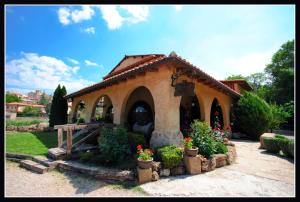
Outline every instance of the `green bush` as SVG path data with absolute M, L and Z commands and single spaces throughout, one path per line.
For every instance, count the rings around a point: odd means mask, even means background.
M 41 120 L 12 120 L 6 119 L 6 126 L 25 126 L 37 124 L 44 122 Z
M 130 147 L 132 152 L 137 152 L 137 148 L 136 150 L 137 145 L 142 145 L 143 148 L 145 148 L 146 141 L 144 135 L 142 134 L 130 132 L 128 132 L 128 138 Z
M 161 147 L 157 149 L 157 156 L 159 160 L 161 160 L 165 168 L 172 168 L 177 166 L 182 162 L 183 158 L 183 153 L 181 149 L 174 145 L 171 145 L 167 146 Z
M 84 118 L 80 118 L 77 120 L 77 124 L 81 123 L 85 123 L 85 119 Z
M 227 145 L 225 145 L 221 142 L 217 141 L 216 143 L 215 141 L 214 148 L 214 153 L 217 154 L 224 154 L 228 152 L 228 148 L 225 146 Z
M 198 147 L 199 151 L 199 153 L 207 158 L 209 158 L 213 153 L 214 155 L 214 143 L 215 141 L 212 136 L 212 132 L 211 128 L 206 122 L 202 122 L 198 120 L 195 120 L 191 125 L 192 130 L 191 133 L 190 133 L 193 140 L 194 146 Z
M 292 141 L 286 138 L 284 138 L 280 139 L 282 138 L 278 139 L 278 143 L 281 151 L 282 151 L 284 155 L 289 156 L 290 156 L 289 151 L 289 143 Z
M 265 101 L 252 93 L 248 92 L 245 92 L 241 98 L 239 100 L 235 108 L 234 107 L 234 112 L 236 119 L 236 123 L 241 131 L 239 132 L 243 132 L 248 135 L 253 139 L 259 139 L 260 135 L 262 135 L 268 128 L 272 119 L 272 115 L 270 107 Z
M 276 153 L 277 154 L 280 150 L 279 142 L 283 139 L 281 139 L 269 137 L 265 137 L 264 139 L 264 143 L 266 150 L 272 153 Z
M 40 108 L 36 108 L 28 106 L 26 106 L 22 112 L 18 112 L 17 115 L 19 117 L 35 117 L 40 116 L 41 112 L 41 109 Z
M 282 135 L 277 134 L 276 133 L 275 138 L 282 139 L 289 139 L 287 138 L 286 137 Z
M 99 150 L 100 152 L 99 159 L 102 159 L 103 162 L 110 164 L 119 162 L 125 159 L 131 154 L 129 142 L 128 144 L 128 136 L 127 131 L 123 128 L 118 128 L 114 129 L 108 128 L 103 128 L 100 132 L 100 134 L 98 140 Z
M 285 111 L 284 107 L 276 105 L 277 104 L 271 104 L 270 107 L 272 115 L 272 119 L 271 119 L 269 127 L 272 131 L 274 129 L 278 129 L 285 123 L 287 123 L 288 119 L 291 115 L 289 112 Z
M 294 141 L 290 141 L 288 144 L 289 154 L 291 157 L 294 157 Z

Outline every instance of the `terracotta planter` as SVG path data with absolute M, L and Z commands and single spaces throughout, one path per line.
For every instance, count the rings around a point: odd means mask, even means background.
M 142 160 L 138 158 L 137 160 L 138 164 L 138 168 L 139 167 L 143 169 L 147 169 L 152 167 L 153 158 L 152 158 L 149 160 Z
M 190 149 L 185 148 L 185 154 L 189 156 L 196 156 L 198 153 L 198 147 L 192 147 L 194 148 Z

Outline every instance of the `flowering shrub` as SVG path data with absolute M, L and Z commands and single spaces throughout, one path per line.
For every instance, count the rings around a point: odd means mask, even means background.
M 137 150 L 138 158 L 142 160 L 151 160 L 153 155 L 153 151 L 150 149 L 144 149 L 143 151 L 142 145 L 138 145 L 137 148 Z
M 184 145 L 186 149 L 192 149 L 193 145 L 193 141 L 191 137 L 188 137 L 184 138 Z
M 231 137 L 232 132 L 231 131 L 230 126 L 226 127 L 226 129 L 222 130 L 221 130 L 218 128 L 213 129 L 212 136 L 213 136 L 215 140 L 223 142 L 224 140 L 224 138 L 230 139 Z

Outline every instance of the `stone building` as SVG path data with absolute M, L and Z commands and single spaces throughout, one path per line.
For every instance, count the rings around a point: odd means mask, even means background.
M 252 90 L 247 81 L 239 80 L 229 82 L 225 81 L 219 81 L 215 79 L 179 56 L 173 52 L 168 56 L 162 54 L 140 55 L 136 55 L 126 56 L 104 77 L 102 81 L 73 93 L 66 96 L 67 99 L 72 102 L 71 118 L 74 123 L 79 117 L 83 118 L 86 122 L 97 121 L 111 122 L 115 124 L 124 126 L 133 131 L 139 130 L 148 131 L 150 145 L 152 147 L 170 144 L 182 145 L 183 134 L 186 135 L 186 130 L 194 119 L 198 119 L 212 124 L 212 118 L 215 111 L 219 111 L 222 128 L 230 125 L 230 111 L 233 103 L 238 100 L 241 95 L 241 90 Z

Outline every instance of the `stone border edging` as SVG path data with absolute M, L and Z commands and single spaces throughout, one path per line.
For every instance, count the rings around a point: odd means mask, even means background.
M 22 159 L 20 160 L 28 159 L 32 160 L 34 156 L 27 154 L 21 154 L 6 152 L 6 157 L 9 161 L 11 158 L 16 159 Z
M 59 162 L 58 160 L 58 168 L 61 170 L 69 170 L 80 173 L 95 177 L 99 179 L 106 180 L 123 181 L 121 182 L 128 181 L 135 181 L 135 176 L 133 171 L 126 170 L 106 169 L 107 168 L 100 169 L 98 168 L 81 165 L 70 162 L 60 160 Z

